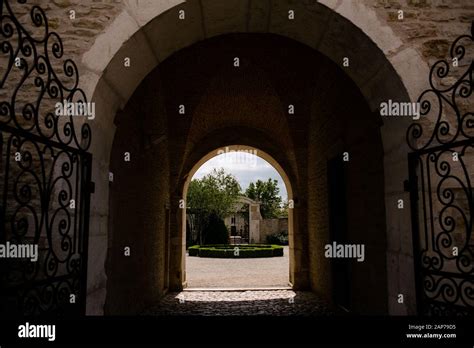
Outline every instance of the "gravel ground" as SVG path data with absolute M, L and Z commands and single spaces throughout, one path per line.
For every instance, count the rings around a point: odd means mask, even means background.
M 268 291 L 185 291 L 178 293 L 171 293 L 166 295 L 159 304 L 145 311 L 142 315 L 173 316 L 289 316 L 322 316 L 343 314 L 339 311 L 331 308 L 327 304 L 314 294 L 309 292 L 297 292 L 290 290 L 270 290 Z
M 186 256 L 186 276 L 188 288 L 239 288 L 244 289 L 248 288 L 287 287 L 289 283 L 289 251 L 288 246 L 284 246 L 284 257 L 233 259 L 207 258 Z
M 158 304 L 146 310 L 142 315 L 163 316 L 319 316 L 341 314 L 341 312 L 330 307 L 327 303 L 311 292 L 302 292 L 285 289 L 289 284 L 289 264 L 288 247 L 285 247 L 283 257 L 248 259 L 222 259 L 214 258 L 186 257 L 187 282 L 188 286 L 187 290 L 168 294 L 163 297 Z M 278 289 L 254 290 L 257 288 L 280 288 Z M 237 289 L 230 291 L 220 291 L 215 289 L 230 289 Z M 207 288 L 202 290 L 189 290 L 195 288 Z

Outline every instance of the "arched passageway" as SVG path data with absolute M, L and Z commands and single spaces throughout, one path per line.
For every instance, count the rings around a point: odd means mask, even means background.
M 47 6 L 48 17 L 40 8 L 2 2 L 7 21 L 3 44 L 8 61 L 3 87 L 2 158 L 3 205 L 3 239 L 12 230 L 42 243 L 51 274 L 37 284 L 42 287 L 74 278 L 57 294 L 75 290 L 80 298 L 72 312 L 94 314 L 108 313 L 136 313 L 169 291 L 182 289 L 186 278 L 183 259 L 182 192 L 194 164 L 210 150 L 232 143 L 261 148 L 285 168 L 294 192 L 294 225 L 291 274 L 295 289 L 311 290 L 353 312 L 403 314 L 423 313 L 454 313 L 472 309 L 470 290 L 472 252 L 471 183 L 464 161 L 470 162 L 472 137 L 465 131 L 470 125 L 472 59 L 464 48 L 464 41 L 472 41 L 472 35 L 459 36 L 449 50 L 447 39 L 464 31 L 470 19 L 460 13 L 468 8 L 463 4 L 449 4 L 438 17 L 436 4 L 406 4 L 412 14 L 404 21 L 393 21 L 397 2 L 384 6 L 368 1 L 308 1 L 174 0 L 158 2 L 124 0 L 116 5 L 94 4 L 93 17 L 106 20 L 89 30 L 69 30 L 62 15 L 77 4 L 69 2 Z M 16 172 L 8 170 L 13 158 L 10 145 L 18 141 L 14 134 L 39 144 L 61 148 L 81 156 L 54 162 L 58 170 L 44 166 L 43 159 L 52 160 L 37 148 L 37 158 L 15 159 Z M 46 187 L 40 200 L 34 201 L 42 220 L 64 216 L 57 227 L 29 222 L 38 212 L 18 213 L 32 197 L 28 179 L 17 195 L 9 176 L 38 170 Z M 53 99 L 64 97 L 73 99 L 79 96 L 97 104 L 97 118 L 64 121 L 49 113 L 43 120 L 43 108 L 52 110 Z M 423 119 L 414 125 L 409 118 L 380 118 L 380 102 L 415 101 L 421 93 Z M 352 263 L 334 261 L 324 252 L 328 244 L 348 241 L 366 247 L 367 255 Z M 51 178 L 72 168 L 75 160 L 79 212 L 73 199 L 66 210 L 67 191 L 50 186 Z M 65 259 L 51 259 L 60 232 L 62 252 L 72 245 L 77 255 L 68 254 Z M 28 21 L 46 36 L 33 42 L 23 22 Z M 72 90 L 61 83 L 53 89 L 50 77 L 62 75 L 72 82 Z M 73 60 L 65 59 L 60 38 L 65 33 L 64 48 L 77 54 Z M 48 305 L 39 301 L 33 311 L 59 304 L 50 296 Z M 55 279 L 59 263 L 73 267 Z M 450 56 L 426 71 L 426 62 L 432 63 L 446 54 Z M 73 225 L 75 243 L 63 243 Z M 438 161 L 444 169 L 433 174 L 429 166 Z M 448 173 L 454 173 L 456 183 L 445 186 Z M 90 26 L 87 18 L 80 18 L 74 26 Z M 59 189 L 58 206 L 48 204 Z M 413 38 L 428 28 L 429 37 Z M 429 93 L 435 99 L 434 106 L 425 99 Z M 33 128 L 23 128 L 23 122 L 34 124 Z M 446 217 L 446 211 L 455 209 L 456 213 Z M 412 33 L 411 26 L 420 24 L 420 28 Z M 418 14 L 427 18 L 418 24 Z M 62 186 L 72 188 L 67 179 Z
M 107 266 L 108 283 L 106 308 L 109 313 L 135 312 L 167 291 L 181 289 L 185 281 L 184 258 L 183 212 L 179 205 L 183 197 L 183 188 L 196 163 L 214 150 L 230 144 L 241 144 L 257 148 L 271 155 L 285 170 L 291 183 L 295 205 L 293 212 L 293 237 L 290 276 L 294 289 L 312 290 L 332 301 L 343 301 L 353 311 L 369 313 L 387 312 L 386 251 L 383 152 L 380 130 L 380 118 L 372 112 L 358 88 L 338 66 L 322 55 L 292 40 L 270 34 L 231 34 L 203 41 L 177 53 L 158 66 L 140 85 L 124 109 L 115 118 L 116 130 L 111 160 L 111 170 L 114 174 L 110 197 L 111 201 L 109 251 Z M 337 278 L 329 259 L 324 256 L 324 247 L 328 242 L 345 240 L 365 245 L 368 251 L 364 262 L 355 262 L 342 266 L 344 276 Z M 124 259 L 122 251 L 124 245 L 140 251 L 140 255 Z M 137 287 L 141 289 L 140 302 L 128 300 Z M 133 159 L 129 164 L 123 163 L 125 152 L 130 152 Z M 337 226 L 339 220 L 347 220 L 347 226 Z M 350 283 L 336 298 L 335 292 Z M 344 162 L 344 152 L 350 155 L 349 162 Z M 344 190 L 338 189 L 340 179 L 344 184 Z M 328 205 L 333 196 L 337 201 Z M 238 67 L 233 63 L 239 58 Z
M 182 237 L 188 239 L 184 242 L 189 247 L 189 214 L 193 212 L 188 201 L 189 186 L 192 180 L 196 179 L 196 175 L 205 165 L 207 169 L 223 170 L 237 179 L 242 189 L 242 194 L 237 204 L 247 204 L 247 219 L 245 223 L 247 231 L 238 233 L 238 227 L 234 232 L 244 244 L 266 243 L 266 235 L 277 232 L 278 225 L 270 225 L 272 219 L 264 220 L 260 212 L 261 208 L 260 203 L 245 197 L 245 188 L 235 175 L 237 171 L 241 175 L 240 179 L 247 179 L 253 175 L 251 182 L 255 183 L 257 176 L 276 174 L 286 194 L 282 199 L 282 203 L 287 203 L 289 207 L 282 228 L 286 230 L 288 238 L 288 246 L 284 248 L 284 258 L 265 258 L 262 263 L 257 259 L 238 261 L 232 259 L 226 260 L 217 260 L 206 258 L 202 260 L 195 257 L 186 259 L 183 268 L 186 272 L 184 278 L 187 287 L 198 288 L 246 288 L 286 288 L 293 283 L 295 269 L 292 265 L 295 257 L 294 243 L 293 212 L 294 201 L 292 185 L 288 176 L 280 164 L 269 154 L 261 150 L 250 146 L 229 144 L 223 147 L 215 149 L 204 156 L 191 168 L 184 184 L 182 195 L 186 208 L 191 210 L 181 210 L 182 218 Z M 264 171 L 262 167 L 263 163 L 273 169 Z M 195 275 L 190 274 L 189 260 Z M 251 203 L 259 203 L 258 210 L 255 204 L 251 208 Z M 258 177 L 265 181 L 269 178 Z M 279 222 L 276 217 L 273 222 Z M 264 232 L 264 222 L 267 226 Z

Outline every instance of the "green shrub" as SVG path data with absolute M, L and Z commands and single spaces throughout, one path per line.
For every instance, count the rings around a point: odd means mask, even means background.
M 188 249 L 189 253 L 189 256 L 193 256 L 217 258 L 249 258 L 270 257 L 283 256 L 283 247 L 278 245 L 254 244 L 249 245 L 213 245 L 193 246 Z M 237 247 L 238 249 L 238 253 L 235 252 Z
M 209 222 L 203 231 L 204 239 L 206 244 L 223 244 L 228 243 L 229 233 L 227 228 L 223 220 L 216 215 L 212 213 L 209 218 Z
M 284 254 L 283 247 L 279 246 L 275 246 L 277 247 L 273 249 L 273 256 L 283 256 Z
M 287 231 L 283 231 L 281 232 L 276 233 L 269 235 L 267 235 L 266 239 L 267 243 L 271 244 L 284 245 L 288 245 L 288 233 Z
M 198 256 L 199 254 L 199 245 L 194 245 L 196 246 L 192 246 L 188 248 L 189 257 L 190 256 Z

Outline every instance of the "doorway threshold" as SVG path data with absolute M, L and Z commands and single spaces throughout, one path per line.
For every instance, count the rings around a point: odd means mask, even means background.
M 288 290 L 292 290 L 292 287 L 288 286 L 279 286 L 275 287 L 235 287 L 231 288 L 227 287 L 223 288 L 208 288 L 188 287 L 183 289 L 184 292 L 188 291 L 193 292 L 191 291 L 210 292 L 224 292 L 247 291 L 269 291 Z

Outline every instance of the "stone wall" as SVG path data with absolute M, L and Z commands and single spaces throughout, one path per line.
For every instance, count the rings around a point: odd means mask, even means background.
M 324 0 L 320 2 L 342 14 L 350 12 L 355 16 L 371 16 L 370 11 L 374 10 L 382 26 L 387 27 L 394 32 L 401 43 L 397 50 L 409 47 L 417 51 L 425 61 L 430 62 L 446 56 L 451 42 L 458 36 L 467 32 L 474 17 L 474 5 L 468 0 L 370 0 L 356 1 Z M 54 0 L 47 2 L 36 0 L 27 3 L 40 5 L 46 11 L 51 29 L 59 33 L 63 39 L 65 51 L 68 55 L 79 58 L 91 47 L 96 39 L 116 19 L 125 11 L 132 13 L 137 16 L 137 21 L 145 21 L 152 18 L 153 13 L 145 14 L 141 7 L 146 6 L 154 7 L 154 13 L 163 7 L 178 4 L 182 1 L 156 1 L 149 4 L 145 1 L 139 0 Z M 23 15 L 27 15 L 28 11 L 23 7 L 14 3 L 14 9 Z M 404 18 L 399 21 L 398 16 L 398 10 L 404 10 Z M 75 19 L 70 18 L 70 10 L 75 10 Z M 255 5 L 264 1 L 255 0 Z M 289 2 L 288 8 L 295 7 Z M 81 59 L 75 59 L 80 63 Z
M 267 239 L 267 236 L 270 235 L 277 233 L 283 232 L 288 232 L 288 218 L 275 218 L 273 219 L 265 219 L 261 220 L 260 225 L 260 243 L 266 243 Z
M 438 60 L 448 57 L 451 44 L 457 37 L 468 33 L 471 23 L 474 19 L 474 5 L 471 1 L 465 0 L 371 0 L 366 2 L 371 7 L 375 8 L 380 19 L 384 20 L 400 38 L 404 46 L 418 51 L 424 60 L 432 65 Z M 399 10 L 403 10 L 403 20 L 398 19 Z
M 308 206 L 309 250 L 311 270 L 311 284 L 313 289 L 331 299 L 336 290 L 334 286 L 333 261 L 325 257 L 325 245 L 333 242 L 365 245 L 366 255 L 365 261 L 360 263 L 353 260 L 349 261 L 350 273 L 350 288 L 346 289 L 350 297 L 350 310 L 355 312 L 377 314 L 385 313 L 387 304 L 387 285 L 382 279 L 386 276 L 385 255 L 386 240 L 385 231 L 383 163 L 383 152 L 379 126 L 381 125 L 379 116 L 370 112 L 367 106 L 356 92 L 351 91 L 352 84 L 341 76 L 339 80 L 336 72 L 327 68 L 320 72 L 319 80 L 322 85 L 316 85 L 315 92 L 311 105 L 311 118 L 309 139 L 310 147 L 308 162 Z M 345 186 L 344 196 L 336 199 L 345 200 L 345 211 L 329 211 L 329 187 L 332 179 L 329 175 L 329 164 L 330 160 L 341 161 L 344 169 L 343 181 L 336 184 Z M 330 222 L 331 213 L 338 220 L 347 221 L 346 231 L 333 231 Z M 344 161 L 344 153 L 350 156 Z
M 110 207 L 107 261 L 106 265 L 107 281 L 107 298 L 105 306 L 106 313 L 116 313 L 127 314 L 139 312 L 149 305 L 155 302 L 167 291 L 169 284 L 168 257 L 170 200 L 169 185 L 169 153 L 168 142 L 162 133 L 167 129 L 166 112 L 163 106 L 163 94 L 161 89 L 155 89 L 155 84 L 145 83 L 135 93 L 140 96 L 138 103 L 134 98 L 116 118 L 117 131 L 114 142 L 114 151 L 111 158 L 111 171 L 114 180 L 109 183 L 110 195 Z M 125 248 L 130 248 L 130 256 L 126 255 Z M 125 160 L 128 154 L 130 160 Z

